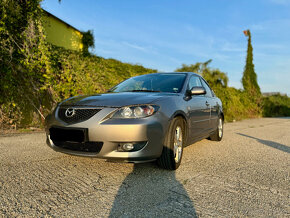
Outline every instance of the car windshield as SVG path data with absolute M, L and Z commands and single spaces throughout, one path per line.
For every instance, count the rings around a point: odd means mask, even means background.
M 180 92 L 183 86 L 186 76 L 186 74 L 163 73 L 162 74 L 158 73 L 157 73 L 155 74 L 151 74 L 134 77 L 131 78 L 121 83 L 109 90 L 109 92 L 165 92 L 176 93 Z

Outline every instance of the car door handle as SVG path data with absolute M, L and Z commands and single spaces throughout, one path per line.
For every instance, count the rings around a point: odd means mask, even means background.
M 207 102 L 209 101 L 206 101 L 205 105 L 206 103 L 206 107 L 207 106 L 211 105 Z

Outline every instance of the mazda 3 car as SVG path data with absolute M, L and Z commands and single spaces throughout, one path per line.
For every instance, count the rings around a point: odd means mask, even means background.
M 51 114 L 47 116 L 45 126 L 47 137 L 47 144 L 56 151 L 68 154 L 108 159 L 136 163 L 156 160 L 161 167 L 171 170 L 177 169 L 181 163 L 184 147 L 202 139 L 207 138 L 219 142 L 223 136 L 223 125 L 224 117 L 221 100 L 216 96 L 207 83 L 200 75 L 188 72 L 182 73 L 171 72 L 173 73 L 156 73 L 138 76 L 127 79 L 114 87 L 104 94 L 84 95 L 72 97 L 58 104 Z

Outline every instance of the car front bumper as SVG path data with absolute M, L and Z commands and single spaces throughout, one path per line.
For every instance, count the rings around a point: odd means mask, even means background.
M 56 151 L 68 154 L 75 155 L 102 158 L 120 161 L 131 162 L 143 162 L 155 160 L 161 155 L 163 147 L 163 142 L 166 126 L 166 118 L 162 116 L 162 114 L 157 112 L 154 116 L 138 119 L 109 119 L 105 120 L 103 119 L 115 110 L 115 108 L 103 108 L 102 110 L 86 121 L 69 125 L 61 121 L 57 116 L 57 111 L 53 114 L 47 117 L 46 122 L 47 145 Z M 87 129 L 87 142 L 101 142 L 102 144 L 100 151 L 96 152 L 81 151 L 64 148 L 56 145 L 50 137 L 50 127 L 55 127 L 65 129 L 71 129 L 75 128 L 82 129 Z M 127 151 L 121 151 L 117 148 L 124 143 L 135 143 L 142 142 L 146 143 L 144 147 L 139 150 L 126 152 Z

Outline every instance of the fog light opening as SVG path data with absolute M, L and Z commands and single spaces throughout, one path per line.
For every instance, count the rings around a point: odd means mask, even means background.
M 134 144 L 132 143 L 126 143 L 122 145 L 122 149 L 126 151 L 130 151 L 134 149 Z
M 129 152 L 141 150 L 147 143 L 146 141 L 144 142 L 131 142 L 119 143 L 118 147 L 118 151 L 125 152 Z

